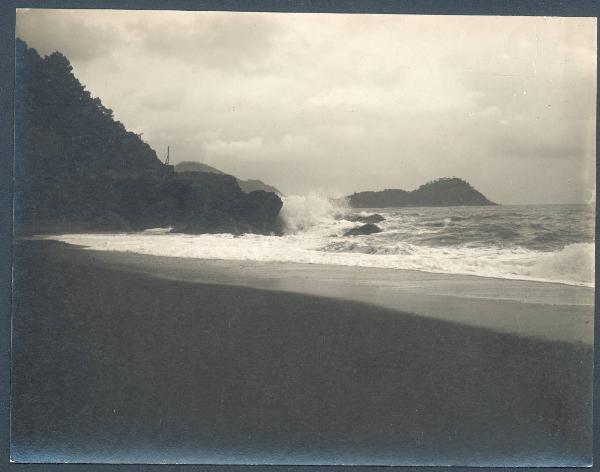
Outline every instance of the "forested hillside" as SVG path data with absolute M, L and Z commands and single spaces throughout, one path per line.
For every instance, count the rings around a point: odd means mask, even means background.
M 67 58 L 58 51 L 44 58 L 17 38 L 16 53 L 15 128 L 15 228 L 18 233 L 36 233 L 82 231 L 119 231 L 171 226 L 180 231 L 201 232 L 270 232 L 276 229 L 275 224 L 282 202 L 274 193 L 263 192 L 243 193 L 234 177 L 214 174 L 200 176 L 189 173 L 175 174 L 172 167 L 161 163 L 154 150 L 137 135 L 127 130 L 123 124 L 115 120 L 112 113 L 78 81 Z

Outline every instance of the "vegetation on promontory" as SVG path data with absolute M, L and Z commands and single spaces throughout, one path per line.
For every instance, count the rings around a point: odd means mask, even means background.
M 257 179 L 253 179 L 243 180 L 236 177 L 237 183 L 244 192 L 249 193 L 258 190 L 262 190 L 268 192 L 273 192 L 283 197 L 283 193 L 274 186 L 266 184 L 262 181 Z M 217 168 L 216 168 L 200 162 L 188 161 L 184 161 L 174 165 L 175 172 L 209 172 L 219 174 L 226 174 Z
M 172 226 L 176 231 L 195 232 L 269 233 L 276 230 L 276 221 L 283 202 L 275 193 L 260 191 L 244 193 L 233 176 L 196 172 L 175 173 L 173 167 L 162 163 L 149 145 L 113 117 L 113 112 L 90 94 L 74 75 L 68 59 L 58 51 L 43 58 L 24 42 L 17 38 L 16 50 L 15 129 L 15 231 L 20 234 L 86 231 L 123 231 Z
M 467 182 L 459 178 L 452 177 L 450 178 L 441 178 L 427 183 L 412 191 L 407 191 L 399 189 L 388 189 L 380 191 L 368 191 L 355 193 L 347 197 L 351 206 L 357 208 L 411 207 L 422 206 L 462 206 L 495 205 Z

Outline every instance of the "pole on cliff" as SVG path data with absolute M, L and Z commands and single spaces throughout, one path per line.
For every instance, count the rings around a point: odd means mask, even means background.
M 170 146 L 168 146 L 167 151 L 167 153 L 165 161 L 165 165 L 169 165 L 170 159 Z

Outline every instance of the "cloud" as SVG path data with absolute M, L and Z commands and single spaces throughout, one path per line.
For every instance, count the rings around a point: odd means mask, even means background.
M 226 141 L 219 139 L 210 142 L 204 143 L 203 148 L 206 152 L 216 157 L 225 156 L 234 156 L 237 158 L 247 158 L 249 154 L 255 156 L 257 152 L 261 152 L 264 148 L 262 138 L 254 136 L 247 140 L 231 141 Z
M 580 120 L 564 122 L 546 118 L 530 120 L 531 122 L 520 120 L 509 122 L 497 128 L 490 142 L 490 148 L 495 150 L 499 155 L 514 158 L 570 159 L 589 157 L 593 154 L 593 148 L 594 130 L 591 126 L 592 123 Z
M 185 90 L 180 88 L 171 88 L 173 89 L 162 90 L 158 93 L 150 93 L 140 99 L 140 107 L 153 111 L 165 112 L 163 111 L 178 109 L 181 105 L 185 97 Z
M 191 13 L 187 15 L 168 11 L 166 17 L 159 20 L 148 18 L 131 23 L 128 29 L 138 43 L 142 53 L 157 55 L 166 60 L 175 59 L 189 61 L 190 66 L 202 65 L 227 71 L 241 70 L 245 72 L 251 72 L 259 67 L 267 58 L 271 48 L 273 36 L 277 33 L 279 27 L 266 16 L 242 14 L 224 16 L 207 12 L 199 15 Z
M 17 15 L 18 30 L 45 50 L 62 49 L 72 62 L 76 75 L 128 128 L 140 133 L 161 156 L 169 145 L 173 161 L 200 160 L 242 178 L 259 178 L 290 194 L 328 187 L 333 193 L 386 188 L 414 188 L 425 181 L 450 174 L 463 177 L 493 200 L 505 203 L 583 201 L 594 188 L 596 65 L 595 18 L 475 17 L 399 15 L 370 15 L 94 10 L 37 10 Z
M 59 50 L 72 61 L 85 62 L 95 60 L 105 56 L 110 55 L 119 42 L 120 36 L 118 29 L 106 24 L 100 24 L 87 20 L 87 16 L 82 14 L 77 10 L 60 10 L 58 14 L 56 10 L 40 9 L 17 9 L 16 35 L 27 42 L 29 46 L 35 48 L 41 55 L 47 55 Z

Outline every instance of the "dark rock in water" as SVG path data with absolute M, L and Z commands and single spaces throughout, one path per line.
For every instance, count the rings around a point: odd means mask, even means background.
M 348 220 L 350 220 L 348 221 L 367 223 L 376 223 L 384 221 L 385 219 L 382 215 L 378 214 L 373 214 L 369 215 L 349 215 L 344 218 Z
M 441 178 L 423 185 L 417 189 L 409 192 L 401 189 L 388 189 L 380 191 L 369 191 L 354 193 L 346 198 L 352 207 L 359 208 L 409 207 L 424 206 L 462 206 L 495 205 L 467 182 L 454 176 L 453 178 Z
M 344 236 L 348 236 L 367 235 L 375 233 L 378 233 L 382 231 L 377 225 L 370 223 L 358 227 L 352 228 L 344 233 Z
M 75 77 L 68 59 L 58 52 L 42 58 L 21 40 L 16 42 L 15 132 L 15 230 L 18 234 L 105 231 L 131 231 L 170 226 L 178 231 L 193 232 L 271 233 L 277 230 L 276 221 L 283 202 L 276 194 L 263 191 L 244 193 L 235 177 L 215 172 L 189 172 L 175 173 L 173 166 L 162 164 L 154 150 L 137 135 L 126 130 L 123 124 L 114 120 L 111 111 L 89 93 Z

